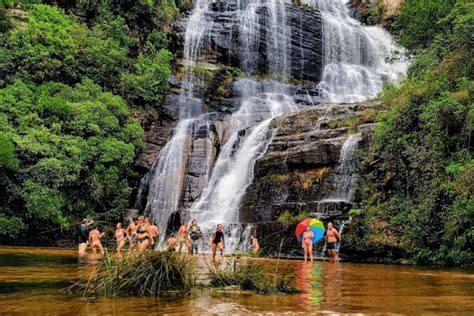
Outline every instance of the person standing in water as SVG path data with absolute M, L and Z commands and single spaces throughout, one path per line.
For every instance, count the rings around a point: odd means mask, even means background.
M 190 232 L 189 232 L 191 251 L 191 255 L 198 254 L 198 246 L 199 240 L 202 236 L 202 233 L 200 228 L 197 223 L 197 219 L 193 219 L 190 228 Z
M 213 233 L 212 237 L 211 238 L 210 243 L 212 250 L 212 259 L 215 260 L 217 249 L 219 249 L 222 260 L 224 260 L 225 259 L 224 254 L 224 246 L 225 248 L 224 241 L 224 237 L 223 228 L 222 224 L 218 224 L 217 227 L 217 231 Z
M 91 246 L 94 256 L 96 256 L 97 248 L 103 256 L 104 253 L 104 249 L 100 241 L 100 237 L 101 239 L 104 235 L 104 233 L 100 233 L 100 232 L 97 226 L 89 233 L 89 242 Z
M 258 240 L 255 233 L 254 233 L 250 236 L 251 240 L 251 252 L 255 254 L 257 254 L 260 248 L 259 245 Z
M 79 228 L 78 245 L 79 243 L 78 249 L 78 253 L 80 257 L 84 256 L 88 246 L 89 242 L 88 243 L 89 237 L 89 231 L 88 227 L 94 222 L 92 220 L 84 219 L 83 220 Z
M 136 235 L 138 246 L 138 250 L 141 252 L 145 251 L 149 247 L 151 238 L 150 237 L 150 225 L 147 224 L 143 216 L 138 217 L 138 223 L 136 231 Z
M 138 225 L 138 217 L 133 217 L 132 223 L 130 223 L 126 230 L 129 237 L 129 244 L 130 242 L 129 249 L 131 250 L 135 248 L 137 244 L 136 229 L 137 231 Z
M 312 254 L 313 247 L 312 240 L 314 236 L 313 232 L 311 231 L 310 226 L 307 226 L 305 232 L 303 232 L 302 245 L 302 247 L 304 251 L 304 259 L 305 263 L 307 260 L 308 255 L 309 257 L 311 262 L 313 262 L 313 252 Z
M 334 228 L 332 223 L 330 221 L 327 225 L 326 235 L 326 239 L 327 243 L 326 248 L 327 249 L 329 258 L 331 263 L 335 263 L 337 260 L 337 244 L 340 238 L 338 231 Z
M 121 258 L 122 254 L 122 250 L 124 246 L 127 239 L 127 231 L 123 228 L 121 223 L 117 223 L 115 232 L 115 236 L 117 243 L 117 257 Z
M 145 218 L 145 224 L 146 222 L 148 226 L 149 224 L 150 240 L 150 244 L 152 249 L 154 249 L 156 244 L 157 239 L 159 235 L 159 230 L 157 226 L 153 223 L 152 223 L 148 217 Z
M 178 248 L 178 253 L 181 253 L 182 249 L 182 246 L 185 245 L 187 253 L 190 254 L 191 252 L 190 248 L 190 244 L 188 238 L 189 231 L 188 226 L 187 224 L 183 224 L 180 228 L 177 234 Z

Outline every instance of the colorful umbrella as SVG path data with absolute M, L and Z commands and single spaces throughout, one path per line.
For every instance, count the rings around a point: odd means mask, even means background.
M 303 234 L 306 230 L 306 228 L 308 225 L 313 233 L 313 238 L 312 240 L 313 244 L 317 242 L 322 239 L 325 231 L 325 229 L 324 225 L 320 220 L 307 218 L 300 222 L 296 227 L 295 234 L 299 241 L 301 241 L 303 237 Z

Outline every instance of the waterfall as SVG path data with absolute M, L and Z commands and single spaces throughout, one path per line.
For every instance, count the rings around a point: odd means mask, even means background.
M 349 202 L 352 201 L 353 191 L 358 178 L 357 171 L 356 160 L 356 156 L 355 156 L 358 143 L 362 137 L 358 134 L 353 134 L 355 135 L 351 135 L 346 139 L 341 148 L 340 155 L 335 177 L 336 177 L 335 182 L 336 184 L 334 200 L 339 201 L 345 201 Z
M 177 210 L 183 184 L 184 166 L 186 159 L 186 146 L 189 141 L 189 131 L 194 119 L 186 119 L 180 121 L 175 129 L 175 133 L 162 149 L 150 171 L 153 175 L 149 185 L 149 193 L 147 201 L 147 211 L 151 211 L 154 219 L 158 225 L 160 231 L 165 231 L 169 217 L 173 212 Z M 157 212 L 154 210 L 160 210 Z
M 361 23 L 350 16 L 347 0 L 302 0 L 303 3 L 319 9 L 322 17 L 323 41 L 323 74 L 318 87 L 323 101 L 338 102 L 359 102 L 376 97 L 382 86 L 384 81 L 396 81 L 401 74 L 405 73 L 407 64 L 404 60 L 390 64 L 386 61 L 391 54 L 400 50 L 393 42 L 389 34 L 383 29 L 377 26 L 370 27 L 361 25 Z
M 264 153 L 271 138 L 268 137 L 268 128 L 273 118 L 281 114 L 298 110 L 291 97 L 285 94 L 273 92 L 265 92 L 265 89 L 282 90 L 284 85 L 276 83 L 271 83 L 266 87 L 260 86 L 260 93 L 244 99 L 239 110 L 231 116 L 230 135 L 217 160 L 207 185 L 200 198 L 191 208 L 191 215 L 202 223 L 204 230 L 211 231 L 219 223 L 228 224 L 226 236 L 226 247 L 232 252 L 239 243 L 242 225 L 239 224 L 239 206 L 246 189 L 253 181 L 254 164 L 259 156 Z M 243 91 L 248 95 L 255 87 L 255 82 L 246 79 Z
M 293 28 L 303 28 L 302 13 L 289 22 L 289 11 L 294 4 L 292 0 L 196 0 L 193 10 L 187 19 L 184 40 L 184 64 L 192 66 L 207 57 L 209 49 L 217 44 L 235 55 L 244 73 L 233 85 L 233 94 L 239 95 L 240 104 L 237 109 L 220 117 L 225 126 L 220 130 L 219 139 L 220 143 L 217 157 L 205 157 L 208 168 L 203 185 L 195 195 L 196 199 L 180 219 L 196 218 L 202 229 L 209 234 L 217 223 L 223 223 L 226 233 L 226 252 L 232 252 L 248 239 L 251 227 L 240 222 L 239 210 L 242 198 L 253 180 L 255 163 L 266 151 L 274 133 L 270 128 L 272 119 L 287 112 L 296 111 L 302 106 L 293 95 L 295 90 L 284 79 L 292 70 L 292 66 L 301 67 L 302 63 L 292 63 L 291 51 L 296 47 L 302 51 L 296 51 L 303 60 L 309 57 L 304 54 L 302 32 L 299 38 L 292 40 Z M 314 14 L 321 15 L 322 25 L 322 43 L 313 41 L 322 46 L 323 66 L 321 81 L 315 83 L 320 94 L 318 101 L 306 91 L 309 103 L 327 101 L 355 102 L 373 98 L 379 91 L 384 80 L 396 80 L 399 70 L 385 61 L 394 47 L 389 35 L 379 28 L 365 27 L 351 17 L 343 0 L 302 0 L 301 3 L 312 6 L 317 9 Z M 180 119 L 167 143 L 162 149 L 144 181 L 148 180 L 149 185 L 146 211 L 153 217 L 162 232 L 166 229 L 171 213 L 182 211 L 180 203 L 182 196 L 194 127 L 200 122 L 211 126 L 214 116 L 202 113 L 203 101 L 196 98 L 194 83 L 196 79 L 191 69 L 182 81 L 182 92 L 179 98 Z M 352 172 L 350 164 L 359 138 L 352 135 L 342 147 L 340 166 L 341 185 L 335 194 L 338 199 L 350 199 L 350 183 L 346 181 Z M 215 34 L 218 23 L 224 25 L 225 34 Z M 255 79 L 262 71 L 272 80 Z M 239 37 L 232 43 L 234 36 Z

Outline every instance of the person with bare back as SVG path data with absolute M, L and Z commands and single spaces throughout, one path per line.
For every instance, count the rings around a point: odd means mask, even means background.
M 100 241 L 100 237 L 101 239 L 104 235 L 104 233 L 100 233 L 100 232 L 97 226 L 89 233 L 89 243 L 91 246 L 93 253 L 94 256 L 96 256 L 97 250 L 98 249 L 103 256 L 104 253 L 104 249 Z
M 340 238 L 339 232 L 334 228 L 332 223 L 331 222 L 327 224 L 326 237 L 327 244 L 326 249 L 327 249 L 329 258 L 331 263 L 335 263 L 337 260 L 337 253 L 336 248 L 337 250 L 337 244 Z
M 177 234 L 178 248 L 178 253 L 181 253 L 182 247 L 184 244 L 186 248 L 188 254 L 191 254 L 190 243 L 188 239 L 189 230 L 187 224 L 183 224 L 180 228 Z

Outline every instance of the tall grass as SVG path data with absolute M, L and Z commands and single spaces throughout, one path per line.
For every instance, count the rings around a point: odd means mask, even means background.
M 193 259 L 183 257 L 176 253 L 148 251 L 141 254 L 135 253 L 129 253 L 121 259 L 116 259 L 107 254 L 103 258 L 88 278 L 81 279 L 68 289 L 73 292 L 82 292 L 84 296 L 131 296 L 135 295 L 142 296 L 165 296 L 173 293 L 184 294 L 188 294 L 194 286 L 196 282 L 195 263 Z
M 238 286 L 243 290 L 250 291 L 254 291 L 259 294 L 297 293 L 299 291 L 293 284 L 296 275 L 286 270 L 277 269 L 272 273 L 267 273 L 264 271 L 261 263 L 257 263 L 252 260 L 248 260 L 240 266 L 235 260 L 233 265 L 228 265 L 224 268 L 211 267 L 210 272 L 210 286 L 217 287 Z

